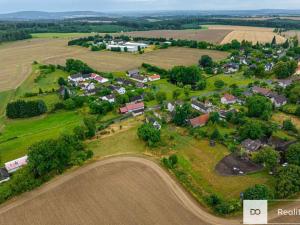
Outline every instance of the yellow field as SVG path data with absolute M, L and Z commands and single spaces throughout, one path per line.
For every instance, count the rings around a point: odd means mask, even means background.
M 196 64 L 202 55 L 207 54 L 217 60 L 223 59 L 228 55 L 224 52 L 184 48 L 173 48 L 158 50 L 143 54 L 119 53 L 107 51 L 97 52 L 93 52 L 88 49 L 81 47 L 68 47 L 67 44 L 68 39 L 60 38 L 48 39 L 50 38 L 36 38 L 30 40 L 8 43 L 0 46 L 0 92 L 3 91 L 15 88 L 21 84 L 31 72 L 31 65 L 34 60 L 48 64 L 64 64 L 66 59 L 71 58 L 79 59 L 87 63 L 92 67 L 100 71 L 109 72 L 124 71 L 138 67 L 144 62 L 156 65 L 167 69 L 177 65 L 187 65 Z
M 271 42 L 275 35 L 277 43 L 282 43 L 286 41 L 286 38 L 283 37 L 277 34 L 273 33 L 273 28 L 254 27 L 244 26 L 237 26 L 217 25 L 210 25 L 209 24 L 208 29 L 213 30 L 233 30 L 221 41 L 221 45 L 222 44 L 230 43 L 233 40 L 237 40 L 241 42 L 241 41 L 245 40 L 249 41 L 253 43 L 259 42 L 260 43 L 266 43 Z
M 203 29 L 204 30 L 196 29 L 189 29 L 185 30 L 160 30 L 142 31 L 128 32 L 124 34 L 134 37 L 153 37 L 158 38 L 162 37 L 164 38 L 183 39 L 201 41 L 205 41 L 219 44 L 227 34 L 231 32 L 230 30 L 224 29 L 213 30 Z

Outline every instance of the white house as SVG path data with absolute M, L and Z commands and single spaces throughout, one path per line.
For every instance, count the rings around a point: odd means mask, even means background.
M 270 97 L 271 100 L 274 105 L 274 106 L 278 108 L 283 106 L 287 104 L 287 98 L 284 96 L 276 94 L 271 94 Z
M 26 165 L 27 165 L 28 160 L 28 156 L 26 154 L 26 156 L 19 158 L 9 162 L 5 163 L 5 167 L 8 172 L 8 173 L 12 173 L 16 171 L 22 167 Z
M 112 95 L 109 95 L 101 97 L 101 98 L 103 101 L 107 101 L 111 103 L 114 103 L 115 101 L 115 95 L 111 94 Z
M 74 74 L 68 77 L 68 81 L 77 85 L 78 85 L 78 83 L 90 80 L 91 79 L 91 75 L 89 74 L 83 74 L 77 73 L 79 74 Z
M 93 73 L 91 75 L 91 79 L 92 79 L 100 83 L 105 83 L 109 81 L 107 78 L 103 78 L 103 77 L 97 74 Z
M 205 104 L 200 102 L 196 100 L 192 100 L 191 105 L 191 107 L 198 111 L 199 111 L 203 113 L 209 113 L 213 111 L 213 109 L 212 108 L 205 105 Z
M 226 93 L 221 99 L 221 103 L 224 104 L 235 104 L 237 101 L 236 97 L 230 94 Z
M 159 76 L 161 75 L 155 74 L 151 76 L 150 75 L 148 79 L 150 80 L 148 81 L 153 81 L 160 80 L 161 77 Z
M 131 78 L 130 79 L 143 83 L 144 83 L 148 82 L 148 78 L 144 76 L 140 75 L 133 75 L 129 77 Z

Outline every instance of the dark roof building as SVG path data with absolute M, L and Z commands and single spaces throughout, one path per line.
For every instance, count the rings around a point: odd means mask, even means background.
M 245 140 L 244 140 L 241 144 L 244 149 L 249 152 L 254 152 L 260 149 L 262 145 L 261 141 L 259 140 L 255 140 L 247 139 Z

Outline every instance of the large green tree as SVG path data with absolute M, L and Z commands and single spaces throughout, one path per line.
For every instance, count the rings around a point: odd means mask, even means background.
M 272 106 L 272 102 L 267 98 L 263 96 L 258 95 L 254 95 L 254 96 L 247 98 L 246 105 L 248 108 L 248 116 L 253 117 L 261 118 L 262 119 L 267 120 L 271 117 L 273 108 Z
M 290 146 L 289 147 L 286 153 L 286 159 L 289 164 L 292 164 L 300 166 L 300 143 L 295 143 L 297 144 L 294 144 Z
M 173 121 L 176 125 L 180 126 L 184 126 L 187 125 L 187 120 L 191 114 L 192 110 L 191 105 L 186 103 L 181 106 L 177 106 L 175 110 L 175 113 L 173 117 Z
M 244 191 L 244 196 L 243 196 L 245 200 L 269 200 L 273 198 L 273 192 L 266 186 L 261 184 L 257 184 L 253 186 L 248 188 Z
M 176 84 L 181 83 L 184 85 L 189 85 L 187 84 L 194 85 L 203 77 L 201 77 L 201 73 L 198 67 L 194 66 L 184 67 L 186 66 L 175 66 L 170 72 L 170 80 L 171 82 Z
M 156 129 L 152 124 L 148 123 L 141 125 L 138 129 L 137 133 L 139 138 L 145 141 L 146 141 L 149 146 L 155 146 L 159 141 L 160 143 L 161 138 L 160 134 L 160 130 Z
M 203 55 L 199 61 L 199 65 L 200 65 L 205 68 L 208 67 L 212 67 L 213 65 L 213 61 L 211 57 L 207 55 Z
M 295 194 L 300 191 L 300 167 L 295 165 L 290 165 L 288 166 L 279 168 L 275 178 L 275 182 L 276 194 L 278 198 L 287 198 L 294 194 Z
M 268 147 L 258 152 L 253 155 L 253 160 L 258 163 L 263 164 L 267 169 L 271 170 L 275 168 L 279 161 L 280 156 L 278 152 L 273 149 L 269 147 Z

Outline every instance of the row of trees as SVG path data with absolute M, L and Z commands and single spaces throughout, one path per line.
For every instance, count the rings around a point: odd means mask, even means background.
M 50 179 L 54 176 L 63 172 L 68 168 L 75 165 L 81 165 L 86 160 L 92 157 L 93 153 L 92 151 L 87 151 L 84 147 L 83 142 L 74 135 L 62 135 L 56 139 L 50 139 L 38 142 L 29 147 L 28 161 L 28 165 L 14 173 L 10 180 L 0 186 L 0 203 L 2 203 L 8 199 L 24 192 L 29 191 L 39 186 Z
M 29 101 L 19 100 L 14 102 L 8 103 L 8 104 L 6 108 L 6 115 L 7 117 L 12 119 L 19 118 L 25 118 L 37 116 L 45 113 L 46 111 L 47 113 L 47 107 L 44 101 L 40 100 L 32 101 Z
M 3 42 L 12 41 L 28 39 L 32 37 L 29 33 L 23 30 L 8 30 L 6 31 L 0 31 L 0 43 Z

